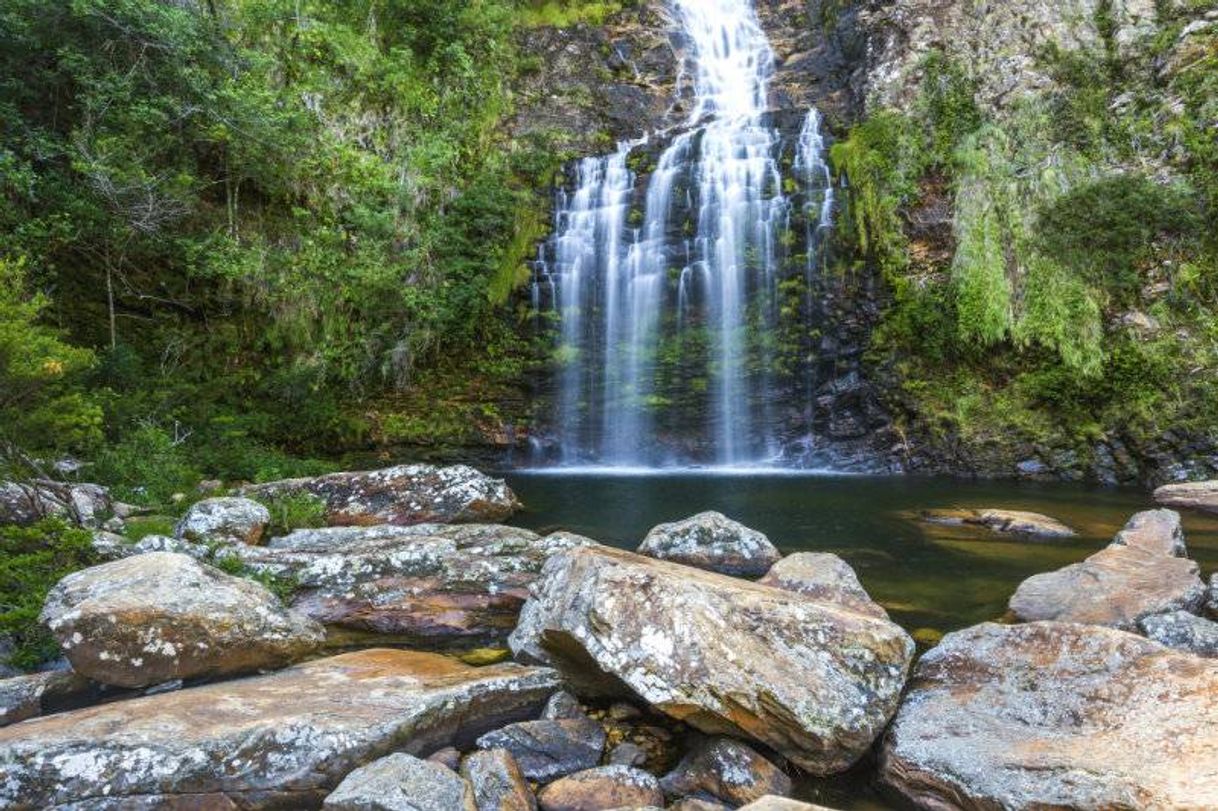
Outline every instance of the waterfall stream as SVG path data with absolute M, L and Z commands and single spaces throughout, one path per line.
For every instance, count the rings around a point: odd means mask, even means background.
M 543 250 L 534 276 L 533 307 L 551 306 L 558 317 L 554 432 L 561 464 L 648 467 L 696 464 L 731 466 L 770 463 L 780 459 L 787 436 L 780 413 L 812 408 L 809 386 L 789 383 L 791 365 L 779 338 L 789 326 L 810 335 L 809 325 L 788 323 L 816 311 L 815 301 L 784 307 L 785 281 L 791 277 L 793 213 L 803 222 L 804 262 L 795 277 L 804 277 L 804 297 L 810 296 L 819 267 L 821 235 L 832 221 L 833 193 L 818 112 L 808 112 L 797 138 L 786 140 L 771 119 L 768 86 L 775 70 L 775 56 L 750 0 L 673 0 L 675 19 L 685 37 L 693 103 L 686 123 L 675 131 L 620 144 L 614 154 L 584 159 L 577 166 L 574 188 L 558 195 L 553 238 Z M 781 167 L 785 148 L 788 159 L 787 183 Z

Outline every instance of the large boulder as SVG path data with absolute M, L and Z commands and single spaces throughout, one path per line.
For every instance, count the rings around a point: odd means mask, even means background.
M 442 765 L 399 752 L 374 761 L 350 773 L 326 799 L 323 806 L 324 811 L 477 811 L 471 786 L 466 780 Z
M 520 506 L 519 500 L 503 480 L 491 478 L 468 466 L 460 465 L 445 467 L 418 464 L 397 466 L 373 471 L 343 472 L 312 478 L 292 479 L 244 487 L 240 494 L 261 499 L 304 493 L 320 498 L 325 504 L 327 522 L 332 525 L 355 525 L 486 522 L 500 521 L 514 513 Z
M 952 634 L 920 660 L 906 697 L 883 745 L 881 778 L 918 807 L 938 809 L 1059 808 L 1218 808 L 1218 662 L 1178 652 L 1120 630 L 1073 624 L 1037 623 L 1017 626 L 985 624 Z
M 711 511 L 702 513 L 677 522 L 661 524 L 651 529 L 638 550 L 640 554 L 734 576 L 755 577 L 762 575 L 782 556 L 765 535 L 728 518 L 720 513 Z
M 1114 538 L 1111 545 L 1133 547 L 1149 552 L 1183 558 L 1187 556 L 1187 551 L 1181 518 L 1178 512 L 1166 508 L 1140 512 L 1131 517 L 1125 526 Z
M 105 684 L 135 688 L 177 679 L 224 676 L 287 665 L 318 649 L 325 637 L 321 626 L 287 609 L 260 583 L 226 574 L 184 554 L 157 552 L 117 560 L 68 575 L 50 590 L 40 618 L 57 638 L 76 672 Z
M 701 742 L 679 762 L 675 768 L 661 779 L 661 786 L 666 795 L 673 798 L 690 796 L 715 800 L 737 808 L 768 795 L 786 795 L 792 791 L 792 781 L 779 767 L 742 742 L 726 737 L 717 736 Z
M 107 489 L 97 484 L 70 484 L 44 480 L 32 482 L 22 482 L 0 481 L 0 525 L 10 524 L 29 525 L 47 517 L 58 517 L 87 527 L 98 528 L 113 511 L 113 502 Z
M 1187 612 L 1179 611 L 1145 618 L 1139 624 L 1142 633 L 1148 638 L 1166 646 L 1210 658 L 1218 658 L 1218 623 L 1203 618 Z
M 487 733 L 477 740 L 478 747 L 487 750 L 503 750 L 511 754 L 526 778 L 544 782 L 594 767 L 600 762 L 607 736 L 603 728 L 589 717 L 567 719 L 524 721 Z
M 252 569 L 288 579 L 298 586 L 292 604 L 295 609 L 328 626 L 336 642 L 355 643 L 376 639 L 415 646 L 478 645 L 501 643 L 515 626 L 530 586 L 551 554 L 591 541 L 564 533 L 543 537 L 527 530 L 495 525 L 432 525 L 352 527 L 300 530 L 272 541 L 265 547 L 236 546 L 226 550 Z
M 852 611 L 887 619 L 887 612 L 870 598 L 853 569 L 836 554 L 804 552 L 790 555 L 777 562 L 759 581 L 763 585 L 801 593 L 822 602 L 838 604 Z
M 248 498 L 232 497 L 219 497 L 202 500 L 191 506 L 175 527 L 175 537 L 190 542 L 220 542 L 258 544 L 271 520 L 270 511 L 263 505 Z
M 460 764 L 461 773 L 472 786 L 477 811 L 536 811 L 536 800 L 519 766 L 511 754 L 504 749 L 473 752 Z
M 1199 566 L 1193 561 L 1146 550 L 1132 546 L 1110 546 L 1083 561 L 1052 572 L 1036 575 L 1022 582 L 1009 602 L 1009 609 L 1016 619 L 1023 622 L 1049 620 L 1110 626 L 1127 630 L 1136 630 L 1138 622 L 1148 616 L 1179 610 L 1197 612 L 1205 600 L 1205 586 L 1199 576 Z
M 1155 490 L 1153 496 L 1156 502 L 1162 506 L 1180 509 L 1191 509 L 1209 513 L 1218 513 L 1218 480 L 1210 481 L 1163 485 Z
M 845 770 L 867 750 L 895 710 L 915 645 L 908 635 L 894 623 L 786 591 L 604 547 L 584 547 L 564 552 L 549 559 L 509 643 L 520 660 L 555 665 L 583 690 L 605 693 L 633 692 L 659 710 L 713 735 L 721 733 L 760 741 L 816 775 Z
M 587 770 L 563 778 L 548 785 L 539 793 L 538 800 L 542 811 L 602 811 L 606 809 L 647 808 L 663 806 L 663 794 L 655 777 L 638 769 L 616 765 L 610 765 Z
M 164 808 L 317 809 L 342 778 L 355 769 L 395 750 L 416 755 L 455 743 L 465 745 L 483 731 L 536 714 L 559 683 L 554 671 L 507 664 L 475 669 L 440 655 L 388 650 L 367 650 L 298 665 L 270 675 L 229 681 L 48 716 L 0 729 L 0 807 L 15 809 L 89 809 L 93 811 Z

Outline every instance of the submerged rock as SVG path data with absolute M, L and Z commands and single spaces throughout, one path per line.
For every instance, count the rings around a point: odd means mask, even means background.
M 1141 631 L 1147 638 L 1172 648 L 1211 658 L 1218 658 L 1218 623 L 1181 611 L 1144 618 L 1139 624 Z
M 1218 480 L 1211 481 L 1171 484 L 1160 487 L 1155 490 L 1153 496 L 1157 503 L 1166 507 L 1182 509 L 1192 509 L 1209 513 L 1218 513 Z
M 819 601 L 839 604 L 852 611 L 887 619 L 887 612 L 870 598 L 854 571 L 844 560 L 834 554 L 805 552 L 790 555 L 777 562 L 760 580 L 761 584 L 804 594 Z
M 461 773 L 470 783 L 473 789 L 477 811 L 536 811 L 536 800 L 519 766 L 510 753 L 505 750 L 499 749 L 475 752 L 469 755 L 461 765 Z
M 230 681 L 49 716 L 0 729 L 0 806 L 16 809 L 83 809 L 106 811 L 135 808 L 239 808 L 243 810 L 316 808 L 346 774 L 394 749 L 414 755 L 471 738 L 493 727 L 536 714 L 559 683 L 553 670 L 506 665 L 474 669 L 443 656 L 402 651 L 368 650 L 302 664 L 270 675 Z
M 1080 563 L 1070 565 L 1056 571 L 1033 576 L 1022 582 L 1009 602 L 1010 611 L 1020 622 L 1051 620 L 1108 626 L 1135 631 L 1139 621 L 1149 616 L 1180 610 L 1195 612 L 1203 605 L 1205 587 L 1199 576 L 1199 566 L 1193 561 L 1148 551 L 1135 546 L 1109 546 Z
M 884 743 L 880 777 L 918 807 L 976 809 L 1011 808 L 1206 808 L 1218 805 L 1218 738 L 1212 733 L 1218 720 L 1218 662 L 1180 653 L 1123 631 L 1075 624 L 1039 623 L 1015 626 L 985 624 L 954 633 L 920 660 L 909 690 Z
M 925 522 L 948 525 L 974 525 L 984 527 L 996 533 L 1013 535 L 1031 539 L 1058 540 L 1077 536 L 1076 531 L 1054 518 L 1038 513 L 997 509 L 971 510 L 930 510 L 922 512 L 922 518 Z
M 865 752 L 893 714 L 915 645 L 908 635 L 893 623 L 794 593 L 602 547 L 574 549 L 550 558 L 509 642 L 519 659 L 558 666 L 578 688 L 603 693 L 633 692 L 660 711 L 709 733 L 726 733 L 760 741 L 815 774 L 833 773 L 847 768 Z
M 250 486 L 242 489 L 241 494 L 258 498 L 273 498 L 306 492 L 325 502 L 327 522 L 332 525 L 354 525 L 489 522 L 505 519 L 521 507 L 518 499 L 503 480 L 491 478 L 468 466 L 460 465 L 447 467 L 420 464 L 398 466 L 373 471 L 341 472 L 313 478 L 292 479 Z
M 73 668 L 82 675 L 102 683 L 131 688 L 146 686 L 181 678 L 214 677 L 285 666 L 320 647 L 325 635 L 320 625 L 283 608 L 278 599 L 259 583 L 229 575 L 179 553 L 148 553 L 92 567 L 64 577 L 49 593 L 40 618 L 57 638 Z
M 601 726 L 587 717 L 552 720 L 546 719 L 516 723 L 483 735 L 477 742 L 480 748 L 488 750 L 501 749 L 511 754 L 526 778 L 544 782 L 596 766 L 600 761 L 607 735 Z
M 765 535 L 728 518 L 720 513 L 711 511 L 702 513 L 678 522 L 661 524 L 651 529 L 638 550 L 640 554 L 734 576 L 761 576 L 782 557 Z
M 266 547 L 235 547 L 230 550 L 252 569 L 291 579 L 298 587 L 292 603 L 295 609 L 345 635 L 344 642 L 381 639 L 417 646 L 501 644 L 516 624 L 530 586 L 551 554 L 589 540 L 566 534 L 544 537 L 526 530 L 496 525 L 433 525 L 354 527 L 301 530 L 271 541 Z
M 1182 558 L 1188 556 L 1180 514 L 1174 510 L 1160 509 L 1140 512 L 1131 517 L 1123 529 L 1115 537 L 1111 545 L 1137 548 L 1149 552 Z
M 768 795 L 787 795 L 792 789 L 792 781 L 782 770 L 750 747 L 739 741 L 725 737 L 714 737 L 701 742 L 670 772 L 661 779 L 661 787 L 667 796 L 677 798 L 686 796 L 709 797 L 733 807 L 738 807 Z
M 175 537 L 192 542 L 221 542 L 242 543 L 254 545 L 259 543 L 271 519 L 269 510 L 261 504 L 250 499 L 236 497 L 207 498 L 191 506 L 175 528 Z
M 605 809 L 652 807 L 663 806 L 664 798 L 657 779 L 647 772 L 623 766 L 610 765 L 576 773 L 548 785 L 537 796 L 542 811 L 601 811 Z
M 468 782 L 446 767 L 402 753 L 396 753 L 375 761 L 350 773 L 326 799 L 323 806 L 324 811 L 481 811 L 475 807 L 473 791 Z

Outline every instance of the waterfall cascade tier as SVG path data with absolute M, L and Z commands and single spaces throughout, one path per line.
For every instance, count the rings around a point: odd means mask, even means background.
M 819 114 L 809 111 L 798 131 L 785 138 L 768 107 L 768 83 L 774 72 L 774 54 L 749 0 L 674 0 L 674 13 L 688 48 L 691 114 L 680 131 L 621 144 L 613 154 L 581 160 L 571 190 L 559 193 L 553 237 L 541 252 L 534 280 L 534 307 L 557 314 L 557 387 L 554 418 L 555 460 L 567 465 L 652 466 L 687 464 L 743 465 L 776 461 L 791 438 L 786 414 L 813 409 L 815 383 L 810 344 L 814 340 L 815 278 L 820 273 L 822 232 L 831 224 L 834 197 Z

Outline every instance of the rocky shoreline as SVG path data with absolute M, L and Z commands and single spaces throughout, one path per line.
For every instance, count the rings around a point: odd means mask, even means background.
M 917 662 L 915 641 L 868 594 L 849 565 L 833 554 L 781 554 L 765 535 L 714 512 L 655 527 L 634 553 L 565 532 L 546 535 L 499 524 L 521 506 L 507 485 L 469 468 L 416 465 L 263 485 L 193 504 L 170 536 L 148 536 L 135 543 L 101 528 L 115 504 L 74 506 L 76 519 L 95 525 L 94 548 L 107 561 L 67 576 L 51 590 L 41 616 L 65 655 L 61 669 L 0 680 L 0 807 L 15 809 L 361 809 L 594 811 L 598 809 L 815 809 L 791 796 L 802 778 L 840 774 L 863 764 L 893 801 L 922 809 L 1218 807 L 1218 575 L 1206 584 L 1188 552 L 1179 514 L 1167 508 L 1136 514 L 1108 546 L 1080 563 L 1029 578 L 1011 595 L 1009 616 L 927 641 Z M 1043 542 L 1070 537 L 1073 530 L 1046 516 L 993 510 L 919 516 Z M 249 495 L 305 493 L 324 502 L 326 527 L 274 534 L 267 510 Z M 1160 490 L 1160 503 L 1206 510 L 1218 487 L 1201 484 Z M 53 510 L 54 503 L 28 503 L 3 515 L 14 522 Z

